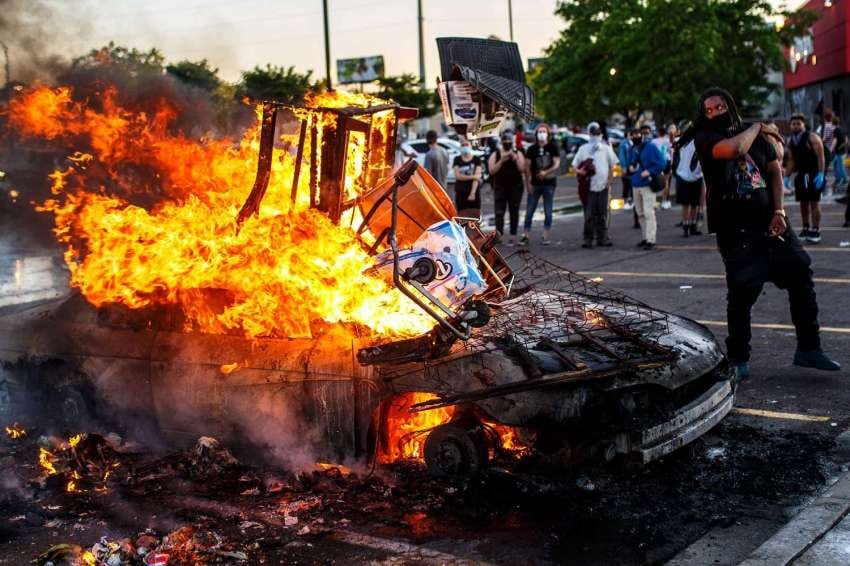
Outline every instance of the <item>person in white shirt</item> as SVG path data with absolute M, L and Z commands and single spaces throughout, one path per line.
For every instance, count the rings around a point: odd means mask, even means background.
M 705 190 L 701 166 L 696 156 L 695 144 L 693 140 L 678 150 L 675 158 L 676 198 L 677 202 L 682 208 L 682 226 L 685 238 L 691 235 L 701 235 L 697 225 L 697 215 L 700 203 Z
M 579 182 L 586 186 L 588 191 L 584 204 L 585 221 L 584 226 L 584 240 L 583 247 L 587 248 L 592 247 L 594 238 L 598 246 L 610 247 L 612 243 L 608 235 L 608 217 L 609 201 L 614 167 L 617 162 L 617 157 L 610 145 L 603 141 L 600 125 L 596 122 L 591 122 L 587 128 L 590 137 L 590 141 L 582 145 L 577 152 L 571 164 L 576 171 Z

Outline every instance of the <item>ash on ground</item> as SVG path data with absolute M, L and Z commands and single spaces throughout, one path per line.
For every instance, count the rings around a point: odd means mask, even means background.
M 0 563 L 75 564 L 262 564 L 395 563 L 405 553 L 404 563 L 446 563 L 446 557 L 493 563 L 645 564 L 665 561 L 711 527 L 730 525 L 745 511 L 778 512 L 820 488 L 832 470 L 829 455 L 832 439 L 785 431 L 765 432 L 728 419 L 703 439 L 656 464 L 638 468 L 622 464 L 588 464 L 577 470 L 555 470 L 531 458 L 466 479 L 431 479 L 421 464 L 409 463 L 355 472 L 341 466 L 326 465 L 312 472 L 292 472 L 269 466 L 246 464 L 213 438 L 201 438 L 193 449 L 156 455 L 112 437 L 119 464 L 102 487 L 68 493 L 65 482 L 46 482 L 38 454 L 45 441 L 34 429 L 17 439 L 0 439 Z

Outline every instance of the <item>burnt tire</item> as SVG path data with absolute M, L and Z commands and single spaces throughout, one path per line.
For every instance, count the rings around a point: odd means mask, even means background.
M 455 424 L 448 423 L 437 427 L 431 431 L 426 439 L 424 449 L 425 462 L 431 475 L 438 477 L 449 476 L 469 476 L 474 475 L 486 468 L 489 463 L 489 453 L 487 439 L 480 426 L 471 429 Z
M 57 420 L 66 426 L 70 427 L 81 428 L 87 426 L 91 420 L 91 414 L 90 409 L 83 395 L 77 388 L 71 386 L 61 387 L 52 401 Z

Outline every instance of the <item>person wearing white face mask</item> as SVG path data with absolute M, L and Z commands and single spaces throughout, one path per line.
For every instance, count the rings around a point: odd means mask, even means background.
M 597 246 L 610 247 L 612 243 L 608 236 L 608 211 L 611 186 L 614 166 L 617 161 L 617 157 L 612 148 L 603 141 L 600 124 L 592 121 L 587 128 L 591 140 L 578 149 L 572 163 L 580 182 L 587 182 L 588 190 L 584 208 L 585 220 L 583 236 L 584 240 L 583 247 L 588 248 L 592 247 L 595 238 Z
M 560 153 L 557 146 L 552 140 L 551 129 L 547 124 L 542 123 L 537 126 L 535 133 L 536 143 L 528 148 L 526 152 L 526 160 L 529 170 L 530 183 L 526 188 L 528 194 L 527 199 L 524 227 L 524 233 L 519 242 L 520 245 L 528 245 L 533 216 L 542 196 L 544 207 L 544 228 L 541 243 L 546 246 L 551 244 L 550 235 L 555 187 L 557 183 L 556 176 L 560 166 Z

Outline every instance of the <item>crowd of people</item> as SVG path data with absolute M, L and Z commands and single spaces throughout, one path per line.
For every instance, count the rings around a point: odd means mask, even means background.
M 843 165 L 849 139 L 837 114 L 825 110 L 820 134 L 813 130 L 802 113 L 790 116 L 788 136 L 783 138 L 775 122 L 744 123 L 730 94 L 716 87 L 703 93 L 693 122 L 654 129 L 647 125 L 629 129 L 615 154 L 599 121 L 587 124 L 588 141 L 575 152 L 570 165 L 575 172 L 584 215 L 582 248 L 613 246 L 609 233 L 609 212 L 616 165 L 621 171 L 623 208 L 634 213 L 634 226 L 641 229 L 640 249 L 653 250 L 657 241 L 656 207 L 670 209 L 672 191 L 681 210 L 682 237 L 700 236 L 700 222 L 705 217 L 708 232 L 715 235 L 726 273 L 728 334 L 727 349 L 739 380 L 748 377 L 751 333 L 750 311 L 768 281 L 787 291 L 798 344 L 792 363 L 799 366 L 834 371 L 841 367 L 821 350 L 817 304 L 810 258 L 801 243 L 816 244 L 821 241 L 821 197 L 827 189 L 827 168 L 834 169 L 833 191 L 847 190 L 848 176 Z M 548 124 L 537 125 L 531 145 L 522 148 L 522 138 L 507 131 L 487 160 L 493 192 L 496 229 L 507 245 L 530 245 L 535 212 L 542 197 L 544 217 L 541 245 L 550 245 L 554 196 L 561 167 L 561 153 Z M 460 155 L 453 160 L 455 202 L 460 216 L 480 217 L 483 164 L 464 140 Z M 425 167 L 445 186 L 449 156 L 438 146 L 436 132 L 427 133 L 431 148 L 425 160 Z M 792 195 L 800 206 L 801 231 L 794 232 L 784 206 L 784 197 Z M 527 201 L 522 236 L 516 241 L 523 193 Z M 510 216 L 505 236 L 505 212 Z M 848 226 L 850 203 L 843 224 Z
M 633 227 L 642 231 L 637 247 L 650 251 L 656 246 L 658 229 L 657 209 L 672 209 L 671 195 L 681 210 L 680 228 L 683 237 L 700 236 L 706 213 L 706 185 L 700 160 L 693 139 L 681 144 L 681 133 L 693 125 L 687 122 L 654 128 L 646 124 L 628 129 L 615 152 L 603 126 L 594 121 L 585 127 L 590 140 L 578 148 L 569 164 L 577 177 L 579 198 L 584 212 L 582 247 L 611 247 L 613 243 L 608 231 L 616 168 L 619 164 L 622 208 L 633 213 Z M 532 143 L 523 143 L 522 133 L 504 132 L 486 157 L 475 156 L 469 141 L 461 138 L 461 153 L 449 164 L 449 154 L 437 142 L 437 133 L 431 130 L 426 137 L 430 149 L 425 157 L 425 167 L 446 189 L 449 168 L 453 171 L 455 204 L 461 216 L 480 218 L 485 165 L 493 193 L 495 226 L 501 242 L 509 246 L 530 245 L 535 214 L 542 198 L 543 228 L 539 244 L 552 245 L 551 233 L 554 201 L 563 152 L 548 125 L 542 122 L 535 128 Z M 832 191 L 845 191 L 850 183 L 844 164 L 849 139 L 838 115 L 827 108 L 819 134 L 807 126 L 806 116 L 793 114 L 789 122 L 790 135 L 782 139 L 784 194 L 799 201 L 801 217 L 800 240 L 815 245 L 821 241 L 821 196 L 827 189 L 827 171 L 832 168 L 834 176 Z M 524 196 L 526 204 L 520 236 L 520 209 Z M 850 208 L 848 204 L 844 226 L 850 221 Z M 846 204 L 846 196 L 836 199 Z

